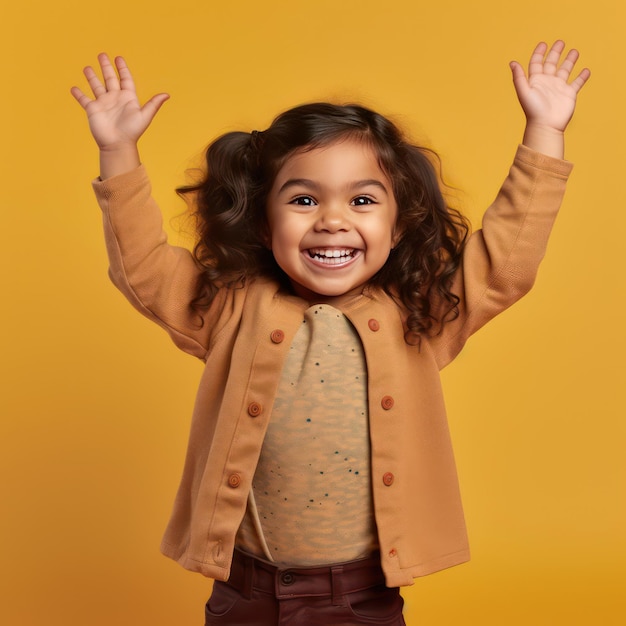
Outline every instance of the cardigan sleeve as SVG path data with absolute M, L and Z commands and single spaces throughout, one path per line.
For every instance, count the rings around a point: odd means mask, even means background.
M 144 166 L 104 181 L 99 179 L 93 182 L 93 187 L 102 212 L 106 246 L 109 259 L 109 275 L 112 281 L 137 310 L 167 330 L 178 347 L 200 358 L 205 358 L 209 342 L 210 324 L 191 305 L 199 291 L 201 270 L 188 250 L 170 245 L 163 230 L 161 213 L 151 194 L 151 186 Z
M 508 175 L 495 200 L 483 216 L 482 228 L 470 236 L 465 247 L 461 264 L 453 280 L 452 291 L 460 298 L 458 317 L 444 325 L 441 333 L 430 339 L 439 367 L 443 368 L 460 352 L 468 337 L 496 315 L 507 308 L 529 291 L 534 283 L 539 265 L 544 256 L 550 232 L 559 210 L 572 164 L 536 152 L 520 144 Z

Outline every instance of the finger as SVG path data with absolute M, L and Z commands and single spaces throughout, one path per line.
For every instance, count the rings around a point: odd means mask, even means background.
M 117 74 L 108 57 L 105 53 L 101 53 L 98 57 L 102 74 L 107 91 L 116 91 L 120 89 L 119 80 Z
M 575 64 L 578 59 L 579 55 L 578 51 L 572 48 L 568 53 L 556 73 L 556 75 L 566 81 L 567 81 L 573 69 Z
M 115 58 L 115 65 L 117 69 L 119 76 L 121 89 L 130 90 L 134 92 L 136 91 L 133 78 L 131 73 L 123 57 L 119 56 Z
M 543 65 L 543 69 L 544 73 L 551 75 L 555 75 L 557 73 L 557 69 L 560 58 L 565 46 L 564 42 L 558 39 L 552 46 L 549 51 L 546 57 Z
M 84 68 L 83 72 L 93 93 L 96 98 L 102 94 L 106 93 L 106 88 L 101 82 L 99 78 L 94 70 L 90 65 Z
M 70 91 L 72 95 L 77 101 L 81 106 L 82 108 L 86 108 L 88 104 L 92 101 L 86 94 L 84 94 L 80 88 L 73 86 Z
M 543 73 L 544 57 L 546 53 L 547 49 L 547 44 L 544 42 L 539 42 L 535 48 L 530 58 L 528 69 L 529 76 Z
M 575 91 L 577 93 L 583 87 L 590 77 L 591 73 L 588 68 L 584 68 L 574 80 L 571 84 L 571 86 Z

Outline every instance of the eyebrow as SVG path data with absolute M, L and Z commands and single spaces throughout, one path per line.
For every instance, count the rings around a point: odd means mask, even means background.
M 279 189 L 277 193 L 281 193 L 293 187 L 306 187 L 318 192 L 321 188 L 321 185 L 314 180 L 303 178 L 288 179 Z M 355 190 L 370 186 L 375 186 L 381 189 L 385 194 L 389 193 L 385 185 L 380 181 L 376 179 L 362 179 L 349 184 L 348 187 L 351 190 Z

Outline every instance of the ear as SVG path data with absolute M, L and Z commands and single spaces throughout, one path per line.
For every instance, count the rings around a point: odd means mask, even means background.
M 391 242 L 391 249 L 394 249 L 402 238 L 404 234 L 404 228 L 402 228 L 396 223 L 393 230 Z

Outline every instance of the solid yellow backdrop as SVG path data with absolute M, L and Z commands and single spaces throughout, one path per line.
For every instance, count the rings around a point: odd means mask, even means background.
M 625 427 L 624 230 L 625 56 L 623 42 L 626 8 L 616 0 L 596 0 L 584 9 L 555 0 L 529 0 L 525 2 L 370 0 L 162 3 L 113 0 L 102 5 L 66 0 L 26 0 L 4 8 L 2 23 L 2 118 L 2 364 L 0 481 L 2 485 L 0 623 L 12 626 L 200 625 L 211 583 L 158 555 L 158 547 L 180 473 L 200 363 L 178 352 L 160 330 L 136 314 L 108 282 L 98 211 L 88 183 L 97 175 L 97 155 L 82 112 L 69 95 L 70 85 L 85 84 L 80 71 L 102 50 L 127 56 L 143 98 L 162 90 L 172 95 L 140 146 L 175 242 L 188 242 L 174 218 L 185 209 L 173 192 L 208 141 L 225 130 L 263 128 L 281 109 L 310 100 L 360 101 L 396 118 L 414 137 L 440 151 L 446 176 L 475 225 L 504 177 L 524 125 L 507 69 L 510 58 L 525 62 L 537 40 L 561 38 L 578 47 L 593 72 L 568 133 L 566 156 L 577 164 L 535 291 L 473 338 L 460 358 L 443 373 L 473 552 L 472 563 L 421 580 L 405 592 L 408 625 L 615 625 L 625 623 Z

